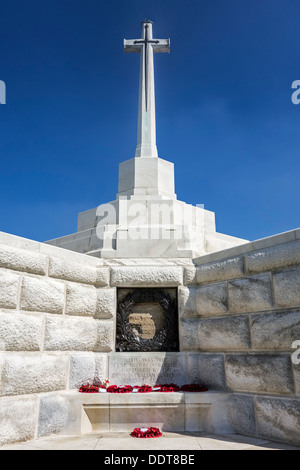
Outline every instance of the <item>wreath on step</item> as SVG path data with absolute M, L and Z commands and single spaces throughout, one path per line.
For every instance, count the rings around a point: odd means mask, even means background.
M 137 438 L 155 438 L 160 437 L 163 435 L 162 434 L 158 428 L 153 427 L 149 427 L 147 428 L 136 428 L 131 432 L 131 436 Z

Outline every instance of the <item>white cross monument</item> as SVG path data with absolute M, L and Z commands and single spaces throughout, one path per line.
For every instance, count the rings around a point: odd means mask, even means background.
M 124 40 L 124 49 L 125 53 L 141 53 L 140 64 L 139 99 L 138 114 L 138 136 L 135 157 L 157 157 L 156 136 L 155 101 L 154 72 L 153 53 L 162 52 L 170 52 L 170 39 L 163 40 L 161 39 L 153 39 L 152 34 L 152 23 L 149 19 L 142 22 L 142 39 L 136 40 Z
M 156 131 L 153 52 L 170 52 L 170 39 L 152 39 L 152 22 L 146 19 L 142 24 L 141 39 L 124 40 L 124 52 L 129 53 L 140 53 L 140 70 L 138 116 L 138 133 L 135 157 L 119 164 L 119 185 L 116 200 L 78 214 L 78 233 L 48 241 L 49 244 L 107 259 L 113 259 L 166 258 L 190 258 L 244 243 L 244 240 L 221 234 L 216 232 L 214 213 L 177 200 L 174 187 L 174 164 L 158 157 L 156 142 Z M 196 177 L 191 166 L 191 177 Z

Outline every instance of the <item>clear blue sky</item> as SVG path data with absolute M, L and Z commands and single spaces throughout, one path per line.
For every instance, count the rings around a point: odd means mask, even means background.
M 109 0 L 2 0 L 0 23 L 0 80 L 5 81 L 7 89 L 7 105 L 0 105 L 1 209 L 0 230 L 41 241 L 76 232 L 77 213 L 115 199 L 118 188 L 118 164 L 134 156 L 136 143 L 139 55 L 123 53 L 123 39 L 140 37 L 140 22 L 147 17 L 154 22 L 154 37 L 171 38 L 171 54 L 155 54 L 157 130 L 158 156 L 175 163 L 175 185 L 178 199 L 193 204 L 204 204 L 205 208 L 216 213 L 217 231 L 252 240 L 299 227 L 300 180 L 300 107 L 291 103 L 292 81 L 300 79 L 300 0 Z

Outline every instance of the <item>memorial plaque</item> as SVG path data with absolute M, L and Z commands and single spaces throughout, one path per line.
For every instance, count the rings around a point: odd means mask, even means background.
M 150 288 L 134 288 L 132 289 L 118 289 L 117 321 L 116 346 L 116 351 L 138 351 L 142 352 L 151 351 L 179 351 L 178 328 L 177 291 L 173 288 L 158 289 Z
M 112 353 L 109 357 L 109 374 L 111 384 L 124 385 L 139 385 L 146 384 L 152 386 L 159 384 L 174 383 L 180 386 L 188 383 L 187 356 L 182 353 L 147 353 L 143 352 L 138 354 L 134 353 Z

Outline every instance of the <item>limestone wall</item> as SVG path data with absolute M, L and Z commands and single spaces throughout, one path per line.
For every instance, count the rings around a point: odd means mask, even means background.
M 94 377 L 104 380 L 107 376 L 107 352 L 112 351 L 114 347 L 115 321 L 115 288 L 109 288 L 109 267 L 99 266 L 99 260 L 75 253 L 5 234 L 0 234 L 0 395 L 0 445 L 59 431 L 66 417 L 66 406 L 62 398 L 55 392 L 76 388 L 84 382 L 92 381 Z
M 124 260 L 106 261 L 0 232 L 0 445 L 61 432 L 70 418 L 68 402 L 63 394 L 95 379 L 102 381 L 109 375 L 110 362 L 116 364 L 115 354 L 116 288 L 121 287 L 178 287 L 180 353 L 170 353 L 166 361 L 160 358 L 156 363 L 153 355 L 151 367 L 154 374 L 164 367 L 170 378 L 178 379 L 178 368 L 186 375 L 183 380 L 204 382 L 210 389 L 226 391 L 230 397 L 229 418 L 236 432 L 299 444 L 300 400 L 300 366 L 292 363 L 292 343 L 300 339 L 300 229 L 202 257 L 193 263 L 189 260 Z
M 180 287 L 180 323 L 182 342 L 181 351 L 199 351 L 194 357 L 194 367 L 198 368 L 201 377 L 211 388 L 233 392 L 230 414 L 233 426 L 236 432 L 300 444 L 300 365 L 295 364 L 295 341 L 300 341 L 300 229 L 213 254 L 194 260 L 196 266 L 185 268 L 185 286 Z

